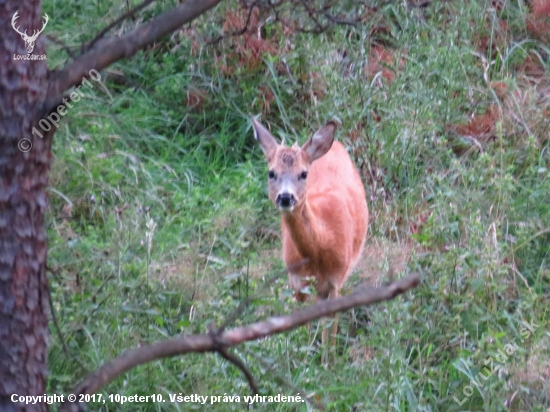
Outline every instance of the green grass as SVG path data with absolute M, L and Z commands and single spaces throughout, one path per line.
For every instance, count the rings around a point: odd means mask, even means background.
M 266 28 L 276 52 L 265 52 L 256 66 L 246 68 L 234 53 L 240 39 L 230 39 L 217 46 L 205 46 L 184 30 L 102 73 L 103 85 L 96 83 L 69 112 L 55 136 L 49 214 L 51 284 L 54 307 L 69 353 L 65 352 L 52 324 L 48 393 L 68 393 L 82 377 L 125 350 L 180 334 L 205 333 L 210 322 L 221 325 L 245 297 L 259 295 L 234 324 L 244 324 L 296 308 L 284 278 L 265 288 L 266 279 L 281 269 L 278 215 L 267 198 L 265 161 L 253 138 L 247 116 L 263 112 L 262 121 L 271 125 L 274 135 L 304 142 L 310 133 L 333 116 L 342 122 L 338 137 L 347 144 L 366 184 L 371 215 L 365 272 L 356 271 L 345 290 L 367 280 L 380 285 L 390 267 L 397 267 L 393 252 L 407 250 L 397 276 L 419 270 L 423 282 L 417 289 L 393 301 L 341 315 L 339 343 L 331 364 L 321 365 L 318 324 L 237 347 L 234 352 L 246 362 L 259 384 L 261 395 L 302 395 L 307 403 L 251 406 L 253 410 L 296 411 L 317 410 L 318 403 L 334 411 L 480 411 L 544 411 L 550 407 L 549 275 L 550 271 L 550 158 L 548 81 L 535 82 L 523 75 L 521 65 L 527 55 L 539 56 L 546 78 L 550 78 L 549 45 L 531 38 L 525 27 L 526 5 L 507 1 L 499 11 L 484 2 L 434 2 L 425 9 L 403 8 L 399 2 L 381 6 L 376 17 L 355 28 L 338 26 L 325 34 L 282 36 L 277 26 Z M 101 394 L 140 395 L 161 394 L 166 403 L 90 404 L 90 410 L 244 410 L 245 403 L 221 403 L 207 406 L 169 402 L 169 394 L 245 396 L 251 394 L 243 374 L 216 354 L 195 354 L 155 362 L 134 369 L 104 388 Z M 44 10 L 51 16 L 50 33 L 73 44 L 85 40 L 126 10 L 124 2 L 64 3 L 45 1 Z M 392 81 L 364 77 L 376 40 L 403 62 L 382 64 L 394 73 Z M 499 108 L 490 133 L 468 137 L 452 132 L 452 125 L 467 124 L 472 115 L 487 113 L 493 107 Z M 462 405 L 458 405 L 487 362 L 515 338 L 518 347 L 495 375 L 475 386 Z M 223 5 L 195 24 L 201 35 L 215 35 L 227 9 Z M 124 23 L 125 30 L 174 4 L 166 0 L 151 6 L 133 22 Z M 62 49 L 50 43 L 47 56 L 52 68 L 61 65 L 66 57 Z M 496 44 L 498 18 L 508 23 L 504 44 Z M 488 51 L 478 50 L 478 40 L 484 34 L 495 41 Z M 490 82 L 503 82 L 509 87 L 507 97 L 498 96 Z M 533 321 L 539 325 L 526 339 L 521 321 Z M 382 20 L 388 31 L 373 34 L 372 27 Z M 199 91 L 203 96 L 192 104 L 188 95 Z M 291 69 L 291 75 L 280 69 L 284 61 Z M 382 243 L 381 256 L 370 255 Z M 348 51 L 344 64 L 337 51 Z

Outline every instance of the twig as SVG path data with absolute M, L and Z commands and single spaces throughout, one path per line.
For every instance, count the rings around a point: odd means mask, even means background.
M 124 14 L 117 19 L 106 27 L 85 47 L 83 44 L 81 54 L 89 50 L 108 32 L 114 27 L 124 20 L 133 16 L 139 11 L 156 0 L 144 0 L 141 4 L 137 6 L 133 9 L 129 10 Z
M 47 36 L 46 34 L 46 39 L 60 46 L 66 52 L 69 57 L 73 59 L 76 57 L 75 55 L 66 44 L 55 37 L 49 34 Z
M 227 349 L 222 346 L 216 351 L 228 361 L 232 363 L 236 366 L 243 372 L 247 379 L 253 395 L 259 394 L 259 390 L 251 372 L 246 366 L 243 361 L 242 361 L 235 355 L 228 352 Z
M 300 2 L 308 14 L 310 18 L 315 24 L 319 33 L 324 32 L 327 28 L 327 26 L 323 26 L 319 21 L 316 15 L 319 11 L 315 10 L 308 6 L 308 1 L 310 0 L 300 0 Z
M 247 353 L 256 359 L 256 361 L 263 365 L 275 379 L 280 381 L 284 385 L 293 390 L 296 394 L 301 393 L 306 393 L 306 391 L 301 390 L 276 371 L 274 368 L 275 364 L 270 364 L 263 359 L 259 357 L 255 354 L 251 352 Z M 320 411 L 324 411 L 325 409 L 324 405 L 319 402 L 312 397 L 310 398 L 304 397 L 305 401 L 316 407 L 316 409 Z
M 91 319 L 97 310 L 99 310 L 103 304 L 109 300 L 112 296 L 112 294 L 110 293 L 95 306 L 89 313 L 86 317 L 87 319 Z
M 61 343 L 63 351 L 66 355 L 79 365 L 85 373 L 89 373 L 89 371 L 79 359 L 69 351 L 65 340 L 57 320 L 53 303 L 51 293 L 50 287 L 47 288 L 48 302 L 53 323 Z
M 101 388 L 123 373 L 136 366 L 159 359 L 193 352 L 200 353 L 218 351 L 221 344 L 225 348 L 234 347 L 244 342 L 262 338 L 293 329 L 312 321 L 360 306 L 369 305 L 391 299 L 417 286 L 420 280 L 419 274 L 415 273 L 386 287 L 367 289 L 347 296 L 334 299 L 323 300 L 291 314 L 269 318 L 263 321 L 225 331 L 215 338 L 210 334 L 180 336 L 160 342 L 127 351 L 113 360 L 108 362 L 83 380 L 72 392 L 77 397 L 81 394 L 93 394 Z M 79 411 L 77 403 L 65 403 L 61 406 L 60 411 Z
M 246 22 L 242 29 L 226 34 L 222 34 L 220 35 L 216 38 L 212 40 L 206 42 L 207 45 L 212 45 L 218 43 L 222 40 L 227 37 L 231 37 L 238 36 L 242 35 L 247 32 L 249 28 L 249 24 L 251 20 L 253 10 L 256 6 L 258 0 L 257 0 L 250 6 L 249 7 L 248 14 Z
M 237 356 L 228 352 L 221 338 L 221 329 L 215 330 L 213 323 L 208 326 L 210 336 L 211 336 L 215 343 L 215 351 L 219 353 L 221 356 L 241 370 L 246 377 L 253 394 L 254 395 L 258 394 L 259 392 L 257 385 L 250 370 L 246 366 Z
M 544 235 L 542 234 L 549 233 L 550 231 L 550 227 L 548 227 L 536 233 L 521 244 L 513 248 L 512 251 L 514 253 L 516 252 L 527 245 L 530 242 L 539 236 Z
M 247 306 L 254 300 L 258 298 L 258 294 L 253 296 L 246 299 L 242 300 L 232 314 L 227 317 L 225 322 L 218 329 L 219 332 L 222 332 L 239 317 Z M 301 266 L 307 263 L 310 259 L 302 259 L 302 260 L 286 268 L 273 276 L 269 279 L 263 284 L 262 289 L 264 289 L 268 287 L 278 279 L 286 273 L 294 271 Z
M 334 15 L 330 13 L 331 9 L 338 4 L 338 0 L 333 0 L 326 3 L 317 8 L 311 6 L 309 0 L 280 0 L 275 2 L 271 0 L 262 2 L 256 0 L 253 2 L 239 1 L 239 4 L 242 9 L 248 9 L 248 15 L 247 22 L 241 30 L 237 30 L 233 32 L 222 34 L 217 37 L 206 42 L 207 45 L 211 45 L 216 44 L 226 38 L 242 35 L 248 31 L 252 10 L 255 6 L 263 15 L 272 13 L 272 17 L 267 18 L 271 23 L 278 23 L 296 32 L 318 34 L 325 32 L 333 25 L 350 26 L 355 27 L 362 22 L 372 9 L 364 2 L 359 2 L 354 5 L 358 8 L 364 7 L 368 10 L 363 13 L 359 13 L 354 19 L 347 19 L 340 14 Z M 306 13 L 308 20 L 314 24 L 308 28 L 305 23 L 303 25 L 295 24 L 291 24 L 289 20 L 284 19 L 281 15 L 285 5 L 290 5 L 293 16 L 302 13 Z M 323 24 L 319 19 L 325 18 L 328 24 Z

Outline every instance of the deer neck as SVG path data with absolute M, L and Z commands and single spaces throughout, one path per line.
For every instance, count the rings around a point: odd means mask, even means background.
M 317 242 L 318 234 L 315 216 L 312 212 L 307 200 L 299 206 L 295 208 L 292 212 L 283 214 L 282 219 L 283 231 L 286 231 L 292 240 L 299 254 L 304 258 L 315 258 L 317 254 Z

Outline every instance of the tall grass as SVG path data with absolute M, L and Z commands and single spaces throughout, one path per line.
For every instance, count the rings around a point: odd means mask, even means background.
M 549 45 L 526 30 L 527 5 L 522 2 L 433 2 L 424 9 L 382 2 L 373 17 L 358 27 L 336 27 L 321 35 L 283 34 L 276 25 L 266 27 L 265 51 L 253 62 L 238 37 L 207 47 L 200 39 L 220 32 L 217 22 L 238 11 L 235 4 L 223 5 L 195 25 L 199 35 L 187 28 L 103 72 L 103 87 L 94 87 L 72 110 L 55 137 L 49 227 L 52 300 L 69 352 L 63 351 L 59 335 L 52 333 L 48 393 L 68 393 L 77 380 L 125 350 L 180 334 L 205 333 L 210 322 L 220 324 L 246 296 L 260 295 L 235 323 L 241 324 L 296 308 L 284 278 L 266 289 L 264 280 L 282 267 L 277 213 L 267 199 L 265 164 L 253 140 L 247 116 L 260 113 L 275 135 L 302 143 L 317 126 L 334 117 L 342 123 L 338 137 L 348 146 L 367 187 L 372 218 L 364 263 L 348 283 L 348 290 L 365 281 L 380 285 L 389 269 L 422 272 L 423 285 L 403 298 L 342 316 L 338 348 L 330 365 L 321 365 L 317 325 L 237 347 L 234 352 L 245 361 L 260 384 L 262 395 L 301 393 L 307 403 L 255 405 L 249 408 L 283 411 L 326 409 L 340 411 L 548 410 L 550 351 L 548 328 L 550 253 Z M 249 395 L 247 383 L 241 372 L 213 353 L 162 360 L 134 369 L 105 388 L 103 394 L 162 394 L 167 403 L 91 404 L 90 410 L 203 410 L 204 406 L 168 402 L 169 394 Z M 46 1 L 43 9 L 53 17 L 48 27 L 61 39 L 70 31 L 71 42 L 84 41 L 127 7 L 121 2 L 65 3 Z M 490 378 L 473 385 L 487 361 L 514 340 L 518 347 Z M 159 2 L 120 29 L 126 30 L 174 2 Z M 47 52 L 54 67 L 67 57 L 52 43 Z M 211 410 L 243 410 L 244 403 L 217 403 Z M 524 321 L 540 325 L 526 338 L 522 331 Z

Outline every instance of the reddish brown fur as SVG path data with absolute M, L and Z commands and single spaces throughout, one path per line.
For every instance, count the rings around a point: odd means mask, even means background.
M 340 142 L 334 142 L 329 152 L 310 166 L 307 182 L 306 200 L 296 206 L 292 213 L 284 213 L 281 218 L 283 241 L 283 259 L 288 267 L 307 257 L 310 262 L 297 270 L 291 276 L 305 277 L 311 276 L 316 278 L 316 289 L 319 297 L 324 298 L 336 296 L 354 268 L 361 254 L 364 244 L 368 221 L 368 211 L 365 192 L 361 179 L 346 150 Z M 305 300 L 299 290 L 307 284 L 301 279 L 291 279 L 291 284 L 299 300 Z M 275 162 L 279 160 L 284 152 L 295 149 L 279 147 Z M 302 167 L 307 168 L 307 163 L 302 159 Z M 294 169 L 299 171 L 299 165 Z M 301 284 L 296 281 L 301 280 Z
M 277 179 L 269 179 L 269 197 L 277 206 L 277 198 L 283 185 L 289 185 L 290 180 L 284 181 L 285 176 L 292 181 L 292 188 L 296 203 L 292 211 L 283 211 L 281 219 L 283 242 L 283 259 L 288 268 L 305 258 L 309 259 L 308 263 L 289 273 L 290 286 L 294 289 L 297 299 L 301 301 L 308 297 L 299 291 L 307 284 L 305 277 L 312 277 L 316 279 L 315 287 L 318 295 L 322 299 L 338 297 L 341 288 L 353 270 L 361 255 L 364 245 L 368 224 L 368 210 L 365 191 L 361 179 L 344 146 L 339 142 L 332 142 L 335 125 L 330 123 L 320 130 L 301 148 L 296 145 L 289 147 L 278 145 L 266 129 L 253 119 L 256 135 L 268 160 L 269 170 L 276 174 Z M 307 179 L 299 179 L 300 173 L 308 172 Z M 311 161 L 311 151 L 314 150 L 315 158 Z M 312 141 L 318 136 L 317 141 Z

